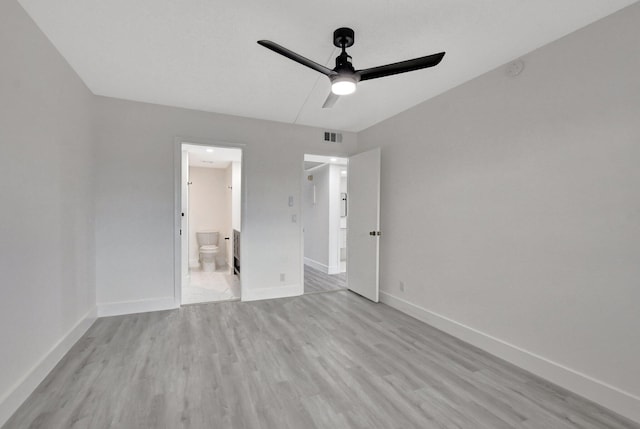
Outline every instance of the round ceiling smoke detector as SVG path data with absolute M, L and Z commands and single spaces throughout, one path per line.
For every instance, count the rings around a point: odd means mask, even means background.
M 506 74 L 510 77 L 515 77 L 521 74 L 523 70 L 525 65 L 523 60 L 519 59 L 509 63 L 506 67 Z

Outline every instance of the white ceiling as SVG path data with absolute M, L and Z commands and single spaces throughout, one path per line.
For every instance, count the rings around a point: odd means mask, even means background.
M 304 169 L 305 171 L 329 164 L 332 164 L 346 167 L 348 164 L 348 158 L 327 156 L 320 155 L 304 154 Z
M 304 154 L 304 161 L 325 164 L 348 165 L 348 158 L 340 157 L 326 156 L 322 155 Z
M 231 162 L 241 162 L 242 151 L 239 149 L 220 147 L 214 147 L 183 143 L 182 148 L 183 151 L 187 151 L 189 155 L 189 165 L 194 167 L 213 168 L 227 168 Z
M 359 131 L 635 2 L 631 0 L 338 0 L 311 1 L 289 0 L 244 0 L 232 2 L 224 0 L 63 0 L 18 0 L 95 94 L 147 102 L 340 130 Z M 258 39 L 269 39 L 318 62 L 332 67 L 336 51 L 332 44 L 332 31 L 341 26 L 351 26 L 356 32 L 356 44 L 349 50 L 356 68 L 361 69 L 444 51 L 448 52 L 442 63 L 435 68 L 360 83 L 356 94 L 341 98 L 333 109 L 320 109 L 330 87 L 327 78 L 256 44 Z

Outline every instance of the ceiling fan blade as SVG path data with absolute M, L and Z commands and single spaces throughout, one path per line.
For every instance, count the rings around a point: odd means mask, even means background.
M 292 60 L 328 76 L 336 74 L 335 71 L 313 61 L 306 58 L 286 48 L 271 41 L 267 40 L 259 40 L 257 43 L 266 48 L 271 50 Z
M 360 70 L 355 73 L 359 75 L 361 81 L 373 79 L 406 72 L 413 71 L 438 65 L 444 56 L 445 52 L 431 55 L 386 65 Z
M 322 107 L 323 108 L 332 108 L 338 100 L 340 96 L 335 94 L 334 93 L 330 91 Z

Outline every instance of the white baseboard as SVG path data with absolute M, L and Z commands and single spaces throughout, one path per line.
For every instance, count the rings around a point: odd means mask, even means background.
M 94 307 L 87 313 L 37 362 L 35 366 L 14 385 L 0 400 L 0 428 L 8 420 L 19 407 L 45 378 L 71 348 L 86 332 L 96 319 L 96 308 Z
M 341 269 L 339 265 L 336 266 L 334 265 L 328 267 L 327 273 L 331 275 L 338 274 L 341 272 Z
M 385 304 L 477 347 L 566 389 L 576 393 L 611 410 L 636 422 L 640 422 L 640 397 L 637 396 L 589 376 L 477 330 L 380 290 L 380 301 Z
M 326 265 L 309 258 L 305 257 L 304 258 L 304 264 L 316 269 L 325 273 L 329 273 L 329 267 Z
M 251 289 L 249 290 L 243 287 L 241 299 L 243 301 L 251 301 L 299 296 L 302 295 L 304 291 L 302 286 L 296 283 L 295 285 L 291 285 L 276 287 Z
M 104 317 L 122 315 L 174 309 L 178 308 L 175 301 L 174 297 L 169 297 L 141 300 L 98 304 L 98 317 Z

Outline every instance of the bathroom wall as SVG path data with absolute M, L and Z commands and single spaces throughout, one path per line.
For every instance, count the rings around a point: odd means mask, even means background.
M 638 340 L 640 289 L 640 200 L 638 192 L 640 181 L 640 25 L 640 2 L 525 56 L 524 72 L 513 79 L 501 67 L 358 134 L 362 149 L 382 147 L 380 270 L 381 298 L 458 336 L 557 383 L 640 421 L 640 344 Z
M 197 231 L 219 231 L 219 240 L 218 245 L 220 249 L 217 259 L 217 264 L 227 263 L 225 256 L 227 244 L 225 237 L 230 237 L 231 225 L 231 199 L 230 178 L 227 172 L 228 168 L 217 168 L 189 167 L 189 174 L 189 213 L 189 262 L 191 267 L 198 267 L 199 251 L 196 235 Z
M 93 174 L 95 167 L 93 156 L 92 94 L 15 0 L 1 0 L 0 5 L 0 189 L 2 209 L 0 213 L 0 276 L 2 295 L 0 305 L 0 427 L 40 382 L 92 322 L 95 316 L 95 254 L 94 239 Z
M 231 165 L 232 201 L 232 227 L 234 230 L 241 231 L 241 222 L 242 210 L 241 201 L 242 179 L 241 162 L 234 161 Z
M 232 267 L 233 265 L 233 224 L 235 213 L 234 214 L 235 206 L 233 184 L 233 163 L 229 163 L 229 165 L 225 170 L 225 185 L 228 189 L 227 198 L 227 202 L 229 209 L 229 216 L 228 231 L 225 236 L 230 238 L 224 241 L 225 250 L 224 255 L 224 263 Z

